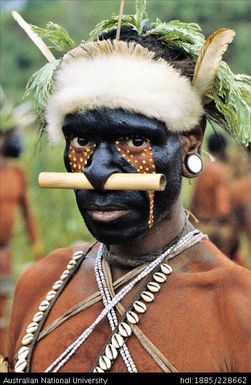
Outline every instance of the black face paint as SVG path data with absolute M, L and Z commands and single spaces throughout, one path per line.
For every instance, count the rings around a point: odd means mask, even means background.
M 80 151 L 86 151 L 87 147 L 93 149 L 91 156 L 85 162 L 83 172 L 96 190 L 76 190 L 77 204 L 89 230 L 99 241 L 110 244 L 128 242 L 147 231 L 149 215 L 149 198 L 147 192 L 127 191 L 104 191 L 103 186 L 111 174 L 118 172 L 128 173 L 137 172 L 134 167 L 118 150 L 118 141 L 122 138 L 130 138 L 136 146 L 141 144 L 146 139 L 151 143 L 152 155 L 157 172 L 165 174 L 167 181 L 167 186 L 165 192 L 155 192 L 154 223 L 158 223 L 162 218 L 169 216 L 171 208 L 179 196 L 181 185 L 181 171 L 182 167 L 181 152 L 181 146 L 177 135 L 169 132 L 164 124 L 158 121 L 139 114 L 133 114 L 118 110 L 103 109 L 90 111 L 83 114 L 72 114 L 67 116 L 64 123 L 63 130 L 66 139 L 65 164 L 68 171 L 82 171 L 73 168 L 73 163 L 69 156 L 76 144 L 80 146 Z

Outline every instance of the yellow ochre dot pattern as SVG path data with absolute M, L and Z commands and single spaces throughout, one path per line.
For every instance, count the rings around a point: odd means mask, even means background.
M 139 147 L 129 146 L 128 144 L 131 138 L 127 137 L 116 140 L 115 144 L 117 149 L 121 154 L 134 169 L 139 173 L 156 173 L 155 165 L 153 159 L 153 153 L 150 141 L 149 139 L 145 139 L 144 145 Z M 149 211 L 148 228 L 151 229 L 154 223 L 154 198 L 155 196 L 154 191 L 148 191 L 149 203 Z
M 87 163 L 94 151 L 96 146 L 94 144 L 90 147 L 86 147 L 82 149 L 79 149 L 71 145 L 70 144 L 69 153 L 69 161 L 70 167 L 72 172 L 82 172 L 83 168 L 87 165 Z

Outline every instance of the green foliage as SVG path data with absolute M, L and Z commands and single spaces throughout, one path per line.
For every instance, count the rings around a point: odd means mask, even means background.
M 71 49 L 74 48 L 75 44 L 73 40 L 71 38 L 66 30 L 61 26 L 52 22 L 47 23 L 47 28 L 43 28 L 33 25 L 32 24 L 32 28 L 41 38 L 48 39 L 52 46 L 49 46 L 49 48 L 54 48 L 58 51 L 62 53 L 66 52 Z
M 136 0 L 136 13 L 133 15 L 125 15 L 125 14 L 122 16 L 121 25 L 129 25 L 139 33 L 141 33 L 143 28 L 145 24 L 148 19 L 144 19 L 143 20 L 144 16 L 147 16 L 146 11 L 146 0 Z M 111 18 L 107 20 L 103 20 L 99 23 L 96 26 L 90 33 L 90 40 L 92 41 L 98 39 L 98 38 L 101 33 L 105 33 L 112 29 L 117 28 L 118 24 L 118 16 L 112 16 Z
M 92 41 L 98 39 L 98 38 L 101 33 L 105 33 L 115 28 L 117 28 L 118 22 L 118 18 L 117 16 L 113 16 L 112 18 L 108 20 L 104 20 L 97 24 L 95 28 L 90 32 L 90 40 Z M 129 15 L 123 15 L 121 22 L 121 25 L 130 25 L 134 28 L 136 27 L 134 17 Z
M 173 20 L 167 23 L 163 23 L 157 19 L 156 23 L 156 27 L 147 32 L 148 35 L 156 35 L 160 37 L 163 41 L 165 43 L 170 46 L 175 48 L 179 47 L 185 51 L 193 57 L 197 56 L 205 40 L 201 32 L 201 28 L 197 24 L 193 23 L 185 23 L 178 20 Z
M 45 122 L 44 123 L 44 118 L 43 113 L 49 97 L 51 95 L 53 88 L 53 77 L 55 72 L 58 68 L 60 64 L 60 59 L 53 61 L 48 63 L 42 67 L 39 71 L 35 72 L 29 80 L 26 87 L 25 97 L 32 93 L 34 98 L 34 106 L 40 120 L 40 126 L 43 127 Z
M 251 77 L 240 75 L 234 75 L 231 71 L 226 63 L 222 62 L 218 71 L 216 80 L 215 89 L 213 92 L 213 98 L 219 111 L 223 114 L 227 124 L 227 128 L 236 140 L 247 145 L 251 143 L 250 114 L 251 102 L 250 104 L 251 86 Z
M 147 17 L 146 8 L 146 0 L 136 0 L 136 12 L 134 16 L 135 23 L 136 27 L 136 31 L 137 29 L 138 33 L 142 33 L 142 32 L 144 25 L 148 19 L 144 19 L 144 17 Z

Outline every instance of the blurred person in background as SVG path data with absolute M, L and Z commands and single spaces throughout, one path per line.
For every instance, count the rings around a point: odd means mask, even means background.
M 251 147 L 249 144 L 244 154 L 243 154 L 238 147 L 230 159 L 231 170 L 233 174 L 233 180 L 231 184 L 231 199 L 232 221 L 232 228 L 230 240 L 230 257 L 236 261 L 243 265 L 248 265 L 241 254 L 241 243 L 243 235 L 245 235 L 247 242 L 247 246 L 250 256 L 251 252 Z
M 36 259 L 40 258 L 42 253 L 36 225 L 31 207 L 31 203 L 28 196 L 26 174 L 25 170 L 13 160 L 18 159 L 23 149 L 22 140 L 17 128 L 18 123 L 24 122 L 19 115 L 15 115 L 15 111 L 12 105 L 4 94 L 1 88 L 1 112 L 0 139 L 0 352 L 2 355 L 5 351 L 5 333 L 7 326 L 7 304 L 12 288 L 11 269 L 12 271 L 12 257 L 11 242 L 14 232 L 17 213 L 17 208 L 21 209 L 26 226 L 26 231 L 32 245 L 34 255 Z
M 212 133 L 208 139 L 208 149 L 210 153 L 214 157 L 214 161 L 208 161 L 205 165 L 203 171 L 196 180 L 191 202 L 190 209 L 193 214 L 199 222 L 197 225 L 203 232 L 207 233 L 211 241 L 216 244 L 218 248 L 228 256 L 230 255 L 229 241 L 231 232 L 231 204 L 230 181 L 230 170 L 227 161 L 227 146 L 228 144 L 225 136 L 219 133 Z

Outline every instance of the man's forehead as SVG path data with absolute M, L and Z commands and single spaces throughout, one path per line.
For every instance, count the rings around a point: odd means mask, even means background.
M 63 126 L 63 131 L 66 136 L 68 132 L 75 131 L 86 133 L 91 133 L 93 136 L 105 134 L 115 136 L 127 134 L 133 135 L 134 134 L 140 134 L 146 136 L 152 136 L 166 134 L 168 130 L 165 124 L 156 119 L 152 119 L 141 114 L 133 113 L 119 109 L 106 109 L 101 109 L 89 110 L 82 113 L 75 113 L 66 115 Z

